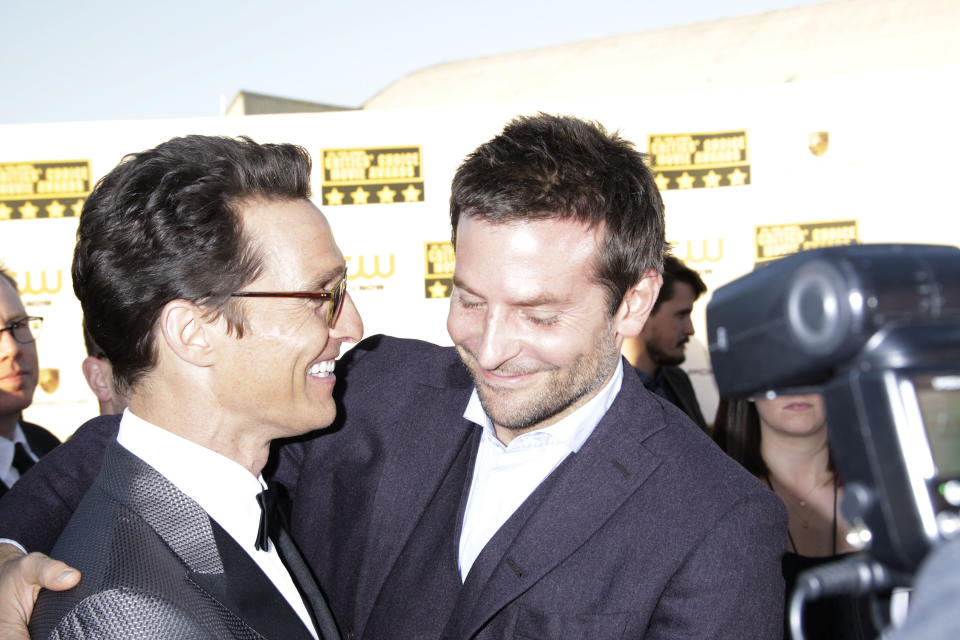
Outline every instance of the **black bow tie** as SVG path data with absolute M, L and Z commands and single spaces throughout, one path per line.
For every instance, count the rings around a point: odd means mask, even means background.
M 35 463 L 33 459 L 27 452 L 22 443 L 18 442 L 15 444 L 13 465 L 22 477 Z
M 277 523 L 276 502 L 276 493 L 269 489 L 265 489 L 255 497 L 261 509 L 260 519 L 255 547 L 256 550 L 268 551 L 270 535 Z

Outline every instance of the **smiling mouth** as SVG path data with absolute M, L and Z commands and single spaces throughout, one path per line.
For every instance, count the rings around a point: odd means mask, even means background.
M 335 359 L 314 363 L 308 371 L 308 374 L 315 377 L 322 378 L 330 377 L 332 375 L 335 365 Z

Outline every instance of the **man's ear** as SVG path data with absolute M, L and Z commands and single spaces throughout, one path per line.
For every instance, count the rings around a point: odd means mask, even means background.
M 216 323 L 205 318 L 204 311 L 193 303 L 179 298 L 167 303 L 161 311 L 159 322 L 161 336 L 168 348 L 180 359 L 195 365 L 204 367 L 213 365 L 214 360 L 213 337 L 212 332 L 216 330 Z
M 82 363 L 82 372 L 91 390 L 100 402 L 110 402 L 113 398 L 112 368 L 107 361 L 96 358 L 92 356 L 87 356 Z
M 617 324 L 617 332 L 624 338 L 634 337 L 639 335 L 650 314 L 659 294 L 662 283 L 662 276 L 653 269 L 649 269 L 641 274 L 641 279 L 628 289 L 615 316 Z

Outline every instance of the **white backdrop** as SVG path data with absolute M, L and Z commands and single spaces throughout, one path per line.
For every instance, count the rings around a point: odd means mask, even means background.
M 765 253 L 790 251 L 831 241 L 959 243 L 960 239 L 955 183 L 960 166 L 960 129 L 955 125 L 959 70 L 956 66 L 794 84 L 749 91 L 669 94 L 653 99 L 502 105 L 469 109 L 387 110 L 225 118 L 0 126 L 0 259 L 18 276 L 28 312 L 47 318 L 39 345 L 41 368 L 58 372 L 60 382 L 39 390 L 26 416 L 65 437 L 97 410 L 80 372 L 83 349 L 79 306 L 72 294 L 69 271 L 76 224 L 68 207 L 61 218 L 20 219 L 24 195 L 13 182 L 19 168 L 45 162 L 88 161 L 93 182 L 112 168 L 125 153 L 146 149 L 174 136 L 194 133 L 250 136 L 259 142 L 293 142 L 307 147 L 314 159 L 313 198 L 328 216 L 349 264 L 349 288 L 363 316 L 367 335 L 381 332 L 450 344 L 444 328 L 448 301 L 441 276 L 451 269 L 447 207 L 450 179 L 465 154 L 494 135 L 512 116 L 543 111 L 583 116 L 618 130 L 645 152 L 651 139 L 714 139 L 726 132 L 742 132 L 745 143 L 735 162 L 660 166 L 665 175 L 729 174 L 734 168 L 745 167 L 743 185 L 704 187 L 701 178 L 684 190 L 674 178 L 665 191 L 668 239 L 675 243 L 677 256 L 699 271 L 711 290 L 748 271 Z M 344 172 L 324 182 L 323 157 L 348 157 L 338 151 L 359 151 L 374 159 L 391 148 L 405 150 L 382 160 L 394 159 L 393 202 L 377 202 L 388 171 Z M 708 420 L 714 415 L 717 399 L 706 355 L 704 313 L 709 292 L 694 309 L 697 334 L 689 346 L 687 364 Z M 326 194 L 332 184 L 342 196 L 363 186 L 368 204 L 332 204 Z M 818 156 L 810 149 L 819 132 L 827 133 L 826 151 Z M 51 202 L 45 193 L 25 196 L 41 210 Z

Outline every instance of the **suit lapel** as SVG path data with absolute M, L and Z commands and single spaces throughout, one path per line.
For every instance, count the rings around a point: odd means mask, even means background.
M 641 442 L 663 424 L 662 418 L 656 419 L 660 408 L 644 394 L 639 376 L 624 376 L 621 393 L 579 452 L 568 457 L 537 489 L 487 544 L 468 576 L 445 633 L 454 638 L 469 637 L 506 605 L 532 586 L 590 538 L 644 482 L 662 461 L 644 447 Z
M 404 546 L 463 445 L 475 426 L 462 416 L 471 388 L 461 385 L 439 388 L 422 384 L 415 392 L 416 396 L 411 404 L 419 410 L 389 427 L 394 438 L 388 447 L 390 454 L 384 464 L 374 501 L 370 531 L 358 582 L 356 635 L 360 637 L 382 587 Z
M 216 545 L 225 570 L 221 573 L 189 572 L 189 579 L 205 592 L 265 638 L 312 640 L 312 636 L 294 611 L 276 589 L 272 583 L 243 549 L 216 522 L 211 521 Z
M 99 482 L 106 492 L 138 513 L 172 551 L 187 566 L 187 578 L 244 622 L 266 638 L 300 638 L 308 640 L 312 637 L 299 618 L 276 588 L 244 550 L 195 502 L 153 468 L 114 441 L 109 444 Z

